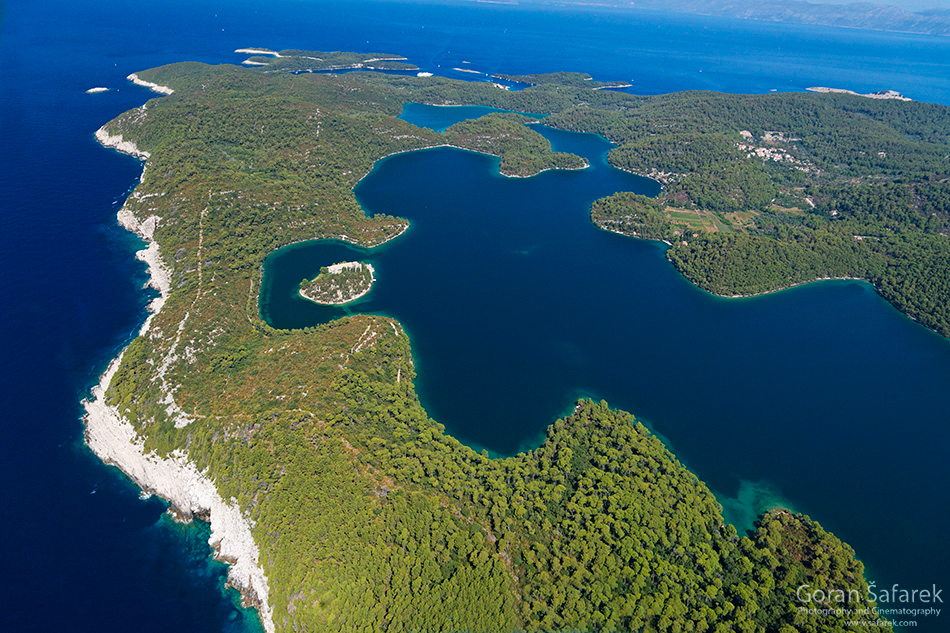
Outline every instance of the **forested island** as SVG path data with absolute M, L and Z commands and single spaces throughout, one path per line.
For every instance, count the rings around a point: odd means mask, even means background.
M 372 70 L 418 70 L 417 66 L 406 62 L 406 57 L 387 53 L 358 53 L 339 51 L 326 52 L 291 49 L 276 51 L 265 48 L 243 48 L 234 52 L 252 55 L 242 63 L 251 66 L 266 66 L 293 73 L 308 72 L 320 72 L 361 69 Z
M 371 264 L 360 262 L 343 262 L 322 268 L 318 277 L 312 280 L 305 279 L 300 282 L 300 295 L 307 299 L 316 303 L 328 305 L 342 305 L 352 302 L 368 293 L 371 289 L 374 279 L 374 270 Z
M 778 509 L 760 517 L 756 531 L 737 535 L 712 493 L 633 417 L 602 402 L 581 400 L 572 414 L 551 425 L 539 449 L 495 460 L 458 442 L 424 411 L 415 392 L 411 343 L 397 320 L 355 315 L 299 330 L 274 330 L 257 310 L 263 260 L 278 247 L 307 239 L 343 239 L 371 248 L 404 231 L 408 221 L 381 214 L 366 218 L 352 189 L 384 155 L 442 145 L 460 145 L 497 155 L 516 172 L 581 165 L 552 153 L 518 115 L 490 115 L 437 134 L 396 118 L 406 102 L 483 105 L 549 115 L 544 123 L 564 129 L 601 133 L 616 144 L 609 162 L 665 182 L 657 200 L 621 193 L 593 204 L 592 219 L 612 231 L 671 242 L 670 259 L 688 278 L 719 294 L 752 294 L 826 276 L 869 278 L 892 303 L 935 330 L 950 333 L 947 227 L 949 205 L 950 112 L 942 106 L 831 94 L 725 95 L 698 91 L 648 98 L 597 88 L 585 79 L 537 80 L 523 91 L 503 91 L 489 83 L 371 73 L 300 73 L 269 54 L 250 67 L 175 64 L 137 73 L 141 79 L 174 91 L 104 125 L 100 139 L 148 161 L 145 175 L 122 209 L 123 222 L 149 240 L 151 273 L 161 291 L 156 313 L 103 379 L 86 421 L 92 449 L 174 503 L 211 514 L 213 532 L 219 507 L 244 518 L 221 526 L 222 554 L 244 570 L 230 577 L 259 608 L 268 631 L 642 631 L 878 631 L 874 616 L 852 625 L 846 615 L 806 613 L 795 592 L 803 583 L 830 596 L 860 596 L 873 615 L 862 565 L 849 547 L 807 517 Z M 217 492 L 216 501 L 190 496 L 172 476 L 151 477 L 149 469 L 168 463 Z

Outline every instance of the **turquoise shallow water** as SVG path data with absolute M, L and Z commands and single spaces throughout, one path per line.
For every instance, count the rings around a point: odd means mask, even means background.
M 601 398 L 646 419 L 681 459 L 717 492 L 729 520 L 747 529 L 757 513 L 778 503 L 811 514 L 854 546 L 879 579 L 943 578 L 947 551 L 939 528 L 947 512 L 945 486 L 950 470 L 943 456 L 948 439 L 945 386 L 950 383 L 950 343 L 901 315 L 863 281 L 824 281 L 758 298 L 733 300 L 710 296 L 683 279 L 666 260 L 664 244 L 630 239 L 597 229 L 589 221 L 589 202 L 618 189 L 656 193 L 656 183 L 608 168 L 601 159 L 609 145 L 599 137 L 538 128 L 561 150 L 589 156 L 593 167 L 579 172 L 546 172 L 529 180 L 500 177 L 494 158 L 445 147 L 385 158 L 355 190 L 366 210 L 409 217 L 411 230 L 382 249 L 367 251 L 340 244 L 312 243 L 279 251 L 266 263 L 266 288 L 287 288 L 281 299 L 263 296 L 266 317 L 277 327 L 301 327 L 348 312 L 390 315 L 404 324 L 412 340 L 421 399 L 432 416 L 469 445 L 507 455 L 537 444 L 545 428 L 581 395 Z M 327 263 L 348 259 L 372 260 L 378 280 L 372 294 L 346 308 L 322 308 L 290 298 L 298 281 Z

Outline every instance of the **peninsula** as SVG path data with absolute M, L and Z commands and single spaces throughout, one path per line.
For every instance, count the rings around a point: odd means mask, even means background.
M 148 88 L 151 90 L 160 94 L 169 95 L 174 92 L 171 88 L 141 79 L 137 74 L 133 73 L 127 77 L 128 80 L 137 85 Z
M 328 305 L 343 305 L 355 301 L 369 292 L 375 279 L 375 271 L 372 265 L 364 262 L 344 262 L 321 268 L 319 276 L 313 280 L 304 279 L 300 284 L 299 294 L 304 298 L 319 304 Z
M 87 441 L 95 452 L 187 515 L 208 516 L 221 557 L 233 562 L 229 578 L 260 611 L 266 631 L 446 630 L 559 631 L 697 630 L 887 630 L 873 618 L 854 626 L 833 613 L 811 618 L 798 613 L 795 589 L 802 584 L 868 596 L 863 567 L 849 547 L 806 516 L 776 509 L 760 517 L 756 530 L 742 536 L 726 523 L 714 495 L 631 415 L 587 399 L 551 426 L 537 450 L 493 460 L 453 439 L 419 404 L 410 341 L 399 321 L 359 314 L 298 330 L 275 330 L 257 311 L 262 262 L 277 247 L 309 239 L 343 239 L 371 248 L 404 231 L 408 221 L 383 214 L 366 217 L 352 190 L 382 156 L 454 143 L 489 152 L 526 174 L 575 159 L 556 156 L 517 115 L 489 115 L 439 134 L 396 118 L 406 102 L 479 105 L 546 114 L 549 126 L 602 134 L 617 145 L 608 161 L 629 171 L 666 173 L 664 192 L 655 200 L 618 194 L 594 205 L 594 220 L 614 231 L 672 242 L 668 257 L 690 280 L 716 291 L 780 286 L 840 274 L 872 279 L 887 298 L 935 330 L 950 331 L 947 231 L 950 115 L 943 106 L 833 94 L 725 95 L 701 91 L 645 98 L 603 89 L 581 76 L 537 77 L 522 91 L 502 91 L 486 83 L 375 73 L 304 73 L 282 53 L 255 58 L 262 66 L 176 64 L 135 73 L 141 81 L 174 91 L 103 125 L 100 142 L 144 159 L 148 171 L 120 212 L 123 223 L 149 241 L 144 258 L 161 293 L 142 332 L 113 363 L 87 406 Z M 362 64 L 382 54 L 339 54 Z

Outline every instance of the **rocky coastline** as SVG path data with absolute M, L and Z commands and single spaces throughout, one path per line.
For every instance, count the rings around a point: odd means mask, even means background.
M 104 462 L 115 466 L 129 477 L 146 493 L 158 495 L 171 505 L 170 511 L 178 520 L 189 521 L 196 516 L 210 523 L 211 531 L 209 542 L 215 552 L 216 559 L 229 563 L 228 584 L 242 592 L 245 604 L 258 608 L 265 632 L 274 633 L 273 610 L 269 603 L 269 584 L 260 562 L 260 553 L 251 531 L 253 523 L 241 510 L 235 499 L 226 500 L 221 497 L 213 480 L 198 470 L 185 451 L 177 451 L 165 457 L 145 450 L 144 441 L 120 411 L 108 404 L 106 395 L 111 381 L 121 362 L 124 350 L 110 364 L 92 391 L 91 397 L 83 401 L 86 445 Z M 149 285 L 160 293 L 149 305 L 149 314 L 139 333 L 140 337 L 148 332 L 153 319 L 163 307 L 171 291 L 171 273 L 162 258 L 159 245 L 154 239 L 154 232 L 162 219 L 153 215 L 141 222 L 129 209 L 122 208 L 117 215 L 119 224 L 143 238 L 149 245 L 135 256 L 147 264 L 150 278 Z M 144 159 L 150 156 L 119 135 L 111 135 L 102 128 L 95 135 L 104 146 Z

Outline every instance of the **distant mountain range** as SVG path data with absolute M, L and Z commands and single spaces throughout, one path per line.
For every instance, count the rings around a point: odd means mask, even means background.
M 561 4 L 626 7 L 757 20 L 912 33 L 942 36 L 950 36 L 950 9 L 940 8 L 917 10 L 907 10 L 896 6 L 861 2 L 842 4 L 812 3 L 799 0 L 557 0 L 553 2 L 541 0 L 544 4 Z

